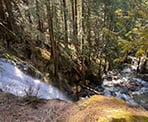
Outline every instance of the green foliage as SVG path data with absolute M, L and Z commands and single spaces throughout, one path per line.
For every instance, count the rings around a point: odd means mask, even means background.
M 119 33 L 116 33 L 118 37 L 118 45 L 121 49 L 121 54 L 127 56 L 127 54 L 133 54 L 137 57 L 145 57 L 147 56 L 147 52 L 148 42 L 147 43 L 148 37 L 148 26 L 147 22 L 148 17 L 147 15 L 147 11 L 145 8 L 141 8 L 141 6 L 143 6 L 144 1 L 141 1 L 141 3 L 137 3 L 134 7 L 127 11 L 121 9 L 117 9 L 116 12 L 115 12 L 118 17 L 118 22 L 115 24 L 120 27 L 124 29 Z M 124 58 L 119 58 L 114 61 L 122 61 L 120 60 Z M 148 3 L 145 3 L 145 7 L 146 7 Z M 123 14 L 126 13 L 127 13 L 127 15 Z
M 114 61 L 114 63 L 120 63 L 124 62 L 125 58 L 126 57 L 118 57 L 120 58 L 116 58 Z

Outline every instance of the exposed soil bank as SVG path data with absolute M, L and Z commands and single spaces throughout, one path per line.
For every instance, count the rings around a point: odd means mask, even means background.
M 132 106 L 128 104 L 123 101 L 113 97 L 97 96 L 93 96 L 90 98 L 83 100 L 78 101 L 77 103 L 73 103 L 68 101 L 56 100 L 48 100 L 38 99 L 35 97 L 26 97 L 28 98 L 17 97 L 13 95 L 8 93 L 0 92 L 0 122 L 147 122 L 148 120 L 148 111 L 138 108 Z
M 65 101 L 59 100 L 46 100 L 40 99 L 40 100 L 35 97 L 21 98 L 23 97 L 17 97 L 13 95 L 8 93 L 0 92 L 0 122 L 56 122 L 57 117 L 60 117 L 61 113 L 70 105 L 73 103 Z

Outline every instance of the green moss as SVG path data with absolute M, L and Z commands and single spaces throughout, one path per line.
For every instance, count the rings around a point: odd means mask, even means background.
M 57 120 L 55 121 L 57 122 L 64 122 L 64 121 L 59 119 Z
M 130 117 L 131 121 L 132 122 L 148 122 L 148 116 L 135 115 L 133 115 Z
M 147 122 L 148 120 L 148 112 L 143 110 L 142 109 L 133 107 L 126 103 L 122 100 L 112 97 L 99 96 L 95 95 L 88 99 L 78 102 L 77 106 L 73 107 L 72 110 L 68 110 L 71 112 L 70 115 L 66 116 L 68 117 L 68 120 L 64 122 Z
M 3 54 L 4 58 L 12 60 L 16 62 L 22 61 L 20 59 L 15 56 L 12 55 L 6 52 L 6 53 Z
M 32 50 L 32 54 L 37 56 L 34 56 L 42 61 L 49 61 L 51 58 L 51 53 L 45 49 L 43 49 L 39 47 L 32 47 L 31 50 Z

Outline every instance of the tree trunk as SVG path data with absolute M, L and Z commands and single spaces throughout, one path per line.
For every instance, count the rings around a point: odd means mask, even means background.
M 83 56 L 84 52 L 84 39 L 85 27 L 84 22 L 82 19 L 82 32 L 83 30 L 82 35 L 82 41 L 81 46 L 82 60 L 82 79 L 81 77 L 83 84 L 85 81 L 85 74 L 86 76 L 85 69 L 85 57 Z M 84 8 L 85 7 L 84 4 L 84 0 L 82 0 L 82 4 L 81 2 L 82 6 L 82 18 L 84 18 L 85 15 L 83 14 L 85 13 Z
M 12 4 L 12 2 L 7 0 L 4 0 L 5 5 L 8 13 L 8 17 L 7 20 L 8 26 L 7 26 L 13 33 L 15 29 L 14 30 L 15 23 L 15 19 L 13 15 Z
M 27 15 L 29 23 L 32 24 L 33 23 L 31 17 L 30 11 L 28 9 L 27 11 Z M 29 1 L 27 0 L 25 0 L 25 3 L 28 7 L 29 5 Z
M 53 29 L 53 7 L 50 2 L 50 0 L 49 0 L 47 5 L 47 9 L 48 23 L 49 33 L 50 37 L 51 49 L 51 56 L 54 62 L 54 77 L 57 82 L 58 79 L 58 74 L 57 69 L 58 71 L 57 57 L 57 56 L 56 41 L 55 41 Z
M 68 43 L 68 31 L 67 18 L 67 13 L 66 0 L 63 0 L 64 14 L 64 32 L 65 36 L 64 40 L 66 41 L 66 46 Z
M 137 73 L 141 72 L 140 71 L 140 65 L 141 59 L 140 56 L 138 60 Z
M 17 33 L 15 27 L 16 29 L 16 25 L 17 26 L 15 22 L 15 18 L 13 14 L 13 10 L 12 1 L 4 0 L 2 1 L 4 2 L 6 9 L 7 14 L 8 12 L 8 16 L 4 16 L 6 17 L 6 25 L 5 25 L 8 30 L 11 30 L 9 31 L 13 33 L 13 34 Z M 11 48 L 11 44 L 9 44 L 13 41 L 14 43 L 14 40 L 11 34 L 10 33 L 6 33 L 6 38 L 5 36 L 6 40 L 6 46 L 7 48 Z
M 73 29 L 73 37 L 75 38 L 72 38 L 76 41 L 75 42 L 74 44 L 76 49 L 78 50 L 79 48 L 78 38 L 77 37 L 78 32 L 77 28 L 78 30 L 77 25 L 77 0 L 73 0 L 71 1 L 72 5 L 72 15 Z
M 43 24 L 41 20 L 40 13 L 39 2 L 40 1 L 36 0 L 36 12 L 38 23 L 38 30 L 41 32 L 43 32 Z
M 2 22 L 2 24 L 5 20 L 5 15 L 4 6 L 2 0 L 0 0 L 0 22 Z

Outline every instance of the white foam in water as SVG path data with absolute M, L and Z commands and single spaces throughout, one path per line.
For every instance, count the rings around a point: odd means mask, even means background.
M 2 60 L 0 60 L 0 89 L 1 89 L 6 92 L 9 92 L 15 95 L 20 96 L 25 96 L 27 94 L 35 95 L 40 98 L 49 99 L 58 99 L 67 100 L 67 99 L 61 91 L 51 85 L 41 81 L 37 79 L 35 79 L 25 74 L 19 69 L 15 66 Z
M 132 70 L 129 68 L 124 68 L 122 72 L 125 73 L 132 73 Z
M 119 75 L 118 72 L 114 75 L 110 73 L 109 76 L 111 75 L 111 78 L 113 79 L 108 80 L 106 75 L 105 77 L 104 75 L 104 80 L 102 84 L 102 88 L 104 88 L 104 92 L 103 90 L 104 95 L 109 96 L 114 96 L 121 99 L 125 99 L 124 100 L 132 105 L 138 105 L 137 101 L 135 100 L 138 98 L 134 99 L 134 95 L 142 96 L 140 95 L 144 94 L 148 95 L 148 82 L 145 81 L 139 78 L 133 78 L 132 74 L 134 74 L 136 69 L 137 69 L 138 59 L 133 57 L 131 57 L 132 61 L 133 61 L 132 65 L 129 65 L 124 68 Z M 118 76 L 118 79 L 116 79 L 112 78 L 114 76 Z M 142 101 L 145 102 L 145 101 L 146 100 Z

